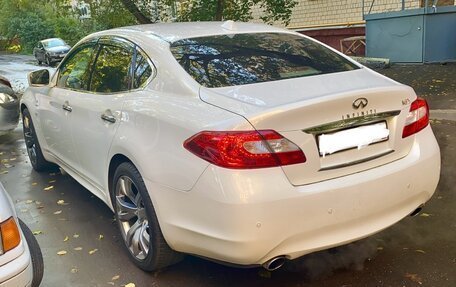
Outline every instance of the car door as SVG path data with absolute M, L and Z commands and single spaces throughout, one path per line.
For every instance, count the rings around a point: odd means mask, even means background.
M 36 59 L 39 61 L 44 61 L 44 48 L 42 43 L 40 42 L 39 41 L 33 51 Z
M 91 65 L 96 43 L 84 43 L 74 50 L 64 63 L 63 62 L 56 74 L 56 82 L 47 95 L 43 95 L 39 106 L 40 122 L 41 128 L 48 151 L 63 165 L 75 169 L 79 166 L 79 162 L 75 150 L 71 132 L 71 121 L 73 109 L 68 100 L 79 94 L 87 92 Z
M 94 62 L 89 89 L 89 93 L 80 94 L 76 96 L 72 96 L 69 100 L 73 109 L 71 121 L 72 133 L 76 148 L 76 153 L 81 163 L 79 170 L 88 180 L 100 190 L 104 190 L 105 180 L 108 170 L 108 154 L 113 139 L 121 120 L 122 107 L 126 93 L 131 89 L 131 74 L 134 45 L 128 41 L 118 38 L 103 38 L 99 40 L 97 56 Z

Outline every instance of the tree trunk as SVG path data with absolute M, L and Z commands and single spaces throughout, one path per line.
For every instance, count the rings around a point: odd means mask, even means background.
M 128 11 L 135 17 L 140 24 L 148 24 L 153 23 L 145 14 L 141 12 L 137 6 L 135 4 L 133 0 L 120 0 Z
M 216 11 L 215 20 L 218 21 L 222 21 L 223 19 L 223 13 L 225 1 L 223 0 L 217 0 L 217 4 Z

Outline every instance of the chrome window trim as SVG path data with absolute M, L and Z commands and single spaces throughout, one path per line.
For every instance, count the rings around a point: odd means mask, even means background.
M 98 48 L 94 51 L 98 54 L 99 48 L 96 46 L 100 45 L 100 41 L 105 40 L 111 39 L 115 40 L 119 40 L 119 42 L 127 43 L 130 45 L 132 45 L 133 51 L 142 53 L 146 58 L 148 63 L 152 70 L 152 73 L 145 83 L 138 88 L 117 92 L 107 93 L 97 92 L 85 90 L 74 89 L 66 87 L 58 87 L 57 85 L 58 79 L 60 75 L 60 67 L 64 65 L 67 59 L 73 55 L 73 52 L 65 57 L 65 61 L 60 64 L 53 78 L 55 80 L 52 87 L 56 87 L 62 89 L 81 93 L 85 94 L 106 95 L 115 95 L 128 93 L 140 91 L 144 90 L 156 77 L 158 73 L 156 66 L 150 58 L 150 56 L 138 45 L 132 41 L 123 37 L 114 35 L 108 35 L 106 36 L 101 36 L 97 38 L 92 38 L 88 39 L 77 46 L 75 50 L 82 46 L 91 42 L 95 40 L 95 46 Z M 95 65 L 95 62 L 91 64 Z M 113 43 L 112 41 L 108 43 Z
M 364 116 L 341 120 L 309 128 L 302 130 L 304 132 L 309 134 L 316 135 L 324 133 L 328 133 L 350 128 L 358 127 L 359 126 L 377 122 L 392 117 L 399 115 L 401 112 L 399 109 L 394 111 L 384 112 L 376 114 L 366 115 Z

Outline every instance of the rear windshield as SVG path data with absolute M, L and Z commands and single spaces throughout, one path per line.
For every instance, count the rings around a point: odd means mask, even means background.
M 347 71 L 358 69 L 356 65 L 330 50 L 308 39 L 297 35 L 282 33 L 257 33 L 253 34 L 241 34 L 212 36 L 179 40 L 171 44 L 171 52 L 180 64 L 197 82 L 206 87 L 213 88 L 257 83 Z
M 59 39 L 49 39 L 51 40 L 46 40 L 42 42 L 44 47 L 49 48 L 57 47 L 61 46 L 65 46 L 66 44 L 63 40 Z

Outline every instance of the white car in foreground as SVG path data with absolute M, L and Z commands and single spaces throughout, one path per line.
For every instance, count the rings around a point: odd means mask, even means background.
M 17 216 L 10 198 L 0 182 L 0 287 L 38 287 L 42 280 L 44 269 L 43 260 L 40 248 L 36 239 L 30 230 Z
M 373 72 L 341 54 L 301 34 L 260 24 L 228 23 L 176 23 L 128 27 L 96 33 L 81 40 L 61 63 L 52 78 L 45 69 L 30 74 L 31 87 L 24 94 L 21 105 L 25 138 L 32 165 L 38 172 L 56 163 L 114 210 L 129 256 L 141 269 L 152 270 L 177 262 L 181 253 L 192 254 L 222 262 L 245 266 L 263 265 L 270 270 L 280 267 L 284 261 L 363 238 L 390 226 L 417 210 L 430 199 L 436 188 L 440 170 L 440 151 L 429 123 L 429 111 L 426 101 L 417 97 L 412 89 Z

